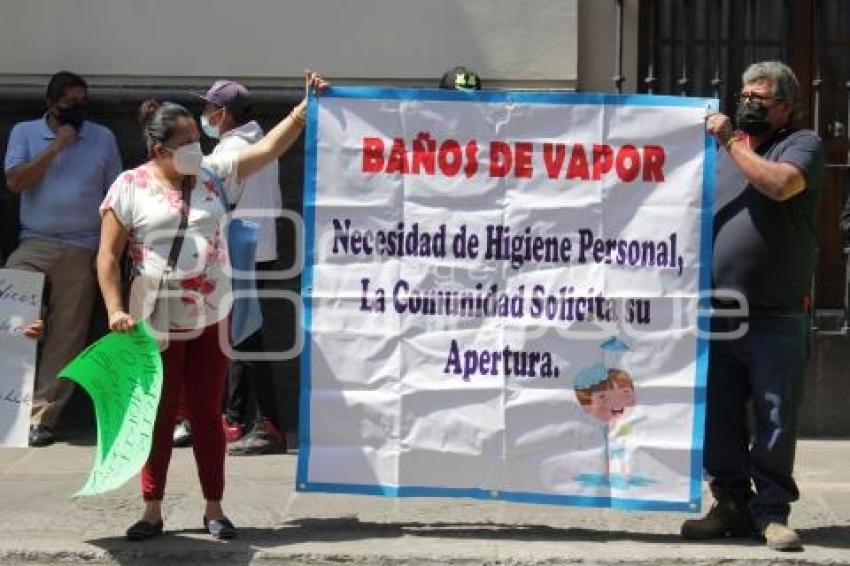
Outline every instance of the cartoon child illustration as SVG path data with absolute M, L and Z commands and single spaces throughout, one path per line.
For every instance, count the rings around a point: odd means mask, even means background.
M 606 369 L 601 363 L 582 370 L 576 379 L 575 388 L 576 397 L 582 407 L 588 414 L 605 423 L 609 424 L 616 419 L 624 419 L 635 405 L 636 400 L 633 381 L 629 373 L 623 370 L 614 368 Z M 585 384 L 580 385 L 580 381 L 584 380 Z
M 589 474 L 582 474 L 580 480 L 592 479 L 591 483 L 607 485 L 630 485 L 626 454 L 626 439 L 630 435 L 633 425 L 643 419 L 628 419 L 629 415 L 636 404 L 636 397 L 633 379 L 623 367 L 622 357 L 630 349 L 623 341 L 615 337 L 611 337 L 600 345 L 603 353 L 604 364 L 598 363 L 585 368 L 578 373 L 574 381 L 575 394 L 579 403 L 586 413 L 601 423 L 604 440 L 606 468 L 604 476 L 600 477 Z M 616 473 L 612 476 L 612 463 L 616 464 Z

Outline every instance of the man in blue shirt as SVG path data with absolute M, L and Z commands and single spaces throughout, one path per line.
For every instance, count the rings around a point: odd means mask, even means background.
M 11 132 L 5 157 L 5 167 L 8 189 L 21 195 L 20 218 L 22 229 L 20 246 L 9 256 L 6 267 L 44 273 L 46 280 L 44 305 L 46 312 L 46 330 L 38 362 L 29 441 L 32 446 L 46 446 L 53 442 L 53 428 L 63 407 L 74 391 L 70 381 L 57 379 L 57 373 L 83 349 L 96 290 L 94 271 L 94 259 L 99 240 L 100 219 L 98 209 L 106 191 L 123 169 L 115 137 L 107 128 L 86 120 L 87 84 L 81 77 L 69 72 L 59 72 L 50 79 L 46 94 L 47 111 L 42 118 L 17 124 Z

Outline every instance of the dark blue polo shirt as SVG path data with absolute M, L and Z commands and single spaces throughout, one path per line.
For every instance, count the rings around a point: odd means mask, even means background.
M 746 296 L 752 309 L 801 311 L 805 298 L 810 296 L 811 277 L 815 259 L 815 214 L 823 184 L 824 160 L 822 141 L 813 131 L 786 129 L 778 132 L 759 146 L 755 151 L 769 161 L 790 163 L 799 169 L 806 177 L 806 189 L 784 202 L 773 201 L 749 184 L 715 212 L 714 238 L 713 281 L 715 290 L 734 289 Z M 729 168 L 735 166 L 731 160 L 718 160 Z M 730 177 L 718 174 L 718 180 Z M 725 189 L 718 184 L 718 193 Z

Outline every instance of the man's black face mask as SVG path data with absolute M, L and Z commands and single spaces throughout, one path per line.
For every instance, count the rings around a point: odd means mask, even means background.
M 738 128 L 750 135 L 758 136 L 765 133 L 770 130 L 770 125 L 767 121 L 768 108 L 764 104 L 745 101 L 742 100 L 738 105 L 736 115 L 736 123 Z
M 79 130 L 86 118 L 86 108 L 84 104 L 75 104 L 67 108 L 58 108 L 55 115 L 58 122 L 63 125 L 67 124 Z

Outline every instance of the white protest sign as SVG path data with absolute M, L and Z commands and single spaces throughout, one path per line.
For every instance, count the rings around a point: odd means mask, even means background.
M 310 102 L 305 190 L 307 264 L 302 279 L 307 339 L 302 361 L 301 447 L 297 481 L 299 490 L 406 496 L 439 496 L 638 509 L 694 511 L 699 508 L 707 343 L 698 333 L 701 293 L 709 287 L 714 158 L 703 121 L 714 101 L 676 97 L 338 88 Z
M 44 278 L 42 274 L 18 270 L 0 269 L 0 446 L 13 446 L 24 447 L 28 445 L 28 434 L 36 365 L 37 341 L 24 336 L 21 332 L 26 325 L 40 318 L 40 308 Z

